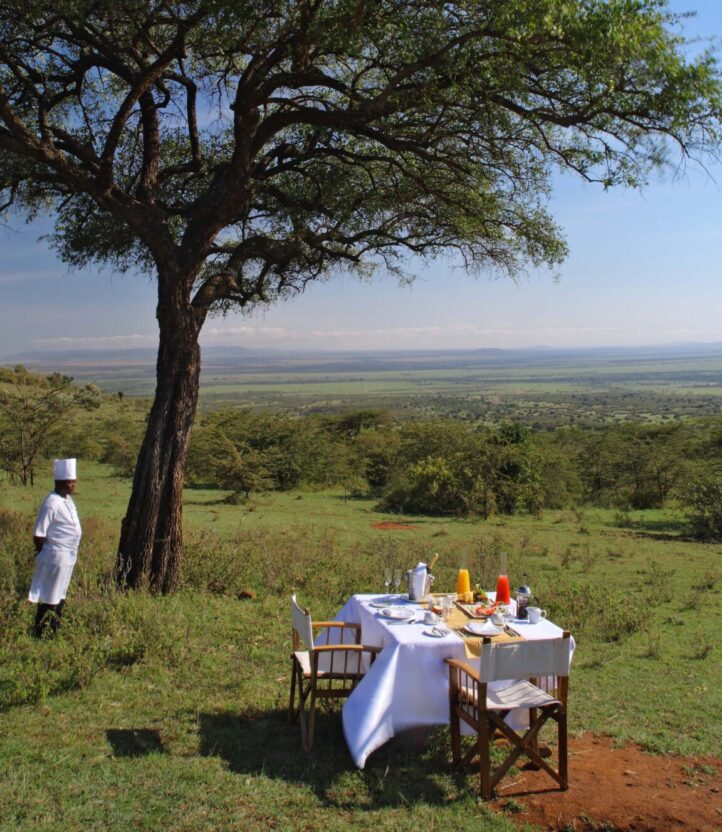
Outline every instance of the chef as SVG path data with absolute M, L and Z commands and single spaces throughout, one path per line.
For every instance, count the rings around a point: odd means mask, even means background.
M 53 633 L 57 631 L 68 587 L 74 568 L 82 532 L 76 508 L 71 496 L 76 486 L 76 459 L 54 460 L 54 489 L 45 499 L 38 513 L 33 534 L 37 554 L 34 574 L 28 597 L 30 602 L 38 604 L 33 635 L 40 638 L 48 625 Z

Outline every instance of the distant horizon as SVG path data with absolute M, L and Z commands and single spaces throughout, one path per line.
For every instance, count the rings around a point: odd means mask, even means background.
M 352 355 L 380 355 L 397 354 L 420 355 L 427 354 L 510 353 L 561 352 L 576 353 L 610 351 L 632 354 L 636 352 L 652 350 L 656 351 L 722 348 L 722 339 L 714 341 L 686 341 L 637 344 L 603 344 L 576 346 L 547 344 L 513 347 L 442 347 L 396 348 L 385 347 L 373 348 L 330 348 L 326 349 L 269 347 L 255 347 L 237 344 L 219 345 L 202 345 L 202 352 L 231 353 L 236 351 L 261 355 L 268 354 L 280 357 L 289 354 L 315 356 Z M 151 346 L 97 349 L 75 347 L 68 349 L 46 350 L 27 350 L 7 355 L 0 355 L 0 364 L 7 366 L 14 363 L 22 363 L 22 359 L 50 360 L 54 358 L 62 360 L 72 357 L 93 358 L 108 358 L 132 355 L 155 358 L 156 350 Z

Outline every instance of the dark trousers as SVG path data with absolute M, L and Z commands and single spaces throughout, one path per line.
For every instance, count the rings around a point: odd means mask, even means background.
M 45 631 L 49 628 L 51 635 L 55 635 L 59 627 L 65 600 L 63 599 L 57 604 L 44 604 L 40 603 L 37 605 L 36 616 L 33 633 L 36 638 L 42 638 Z

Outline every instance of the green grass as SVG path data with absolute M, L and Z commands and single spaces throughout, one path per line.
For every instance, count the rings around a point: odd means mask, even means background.
M 186 491 L 187 547 L 182 591 L 169 598 L 113 594 L 101 577 L 112 567 L 114 544 L 130 486 L 102 466 L 83 465 L 76 498 L 86 532 L 61 640 L 37 644 L 25 634 L 33 611 L 4 592 L 5 629 L 0 637 L 0 824 L 1 830 L 88 829 L 405 829 L 512 830 L 512 822 L 477 803 L 475 778 L 451 772 L 446 732 L 441 728 L 421 744 L 416 736 L 401 737 L 373 754 L 363 772 L 356 771 L 345 747 L 338 710 L 321 714 L 316 755 L 309 759 L 301 750 L 298 726 L 285 723 L 289 671 L 288 594 L 294 587 L 318 618 L 333 614 L 352 591 L 380 590 L 384 559 L 408 565 L 439 550 L 437 589 L 451 588 L 458 565 L 469 564 L 473 580 L 494 567 L 494 549 L 510 551 L 512 581 L 519 582 L 523 571 L 554 619 L 571 628 L 577 640 L 570 694 L 572 734 L 592 730 L 640 743 L 655 753 L 719 754 L 722 677 L 716 631 L 722 613 L 720 547 L 687 542 L 679 536 L 680 517 L 673 512 L 635 512 L 618 527 L 612 511 L 547 512 L 541 517 L 496 518 L 486 522 L 394 517 L 375 512 L 373 501 L 345 499 L 339 491 L 263 495 L 239 507 L 220 503 L 218 492 L 196 489 Z M 13 509 L 23 516 L 0 543 L 26 573 L 32 558 L 28 524 L 47 488 L 19 489 L 0 482 L 0 508 Z M 381 531 L 372 526 L 389 518 L 414 525 L 407 531 Z M 240 589 L 254 590 L 254 600 L 239 600 Z

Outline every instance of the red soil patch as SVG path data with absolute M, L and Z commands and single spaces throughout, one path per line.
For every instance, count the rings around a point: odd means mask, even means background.
M 381 530 L 411 530 L 417 527 L 413 524 L 404 524 L 391 521 L 385 521 L 372 524 L 373 528 Z
M 722 759 L 709 757 L 667 757 L 650 755 L 634 745 L 614 749 L 609 738 L 587 734 L 569 744 L 569 765 L 570 787 L 566 793 L 553 789 L 553 781 L 541 772 L 524 770 L 515 778 L 502 780 L 498 790 L 499 796 L 493 804 L 520 825 L 533 823 L 545 830 L 573 830 L 583 832 L 602 829 L 609 832 L 711 832 L 722 829 Z M 522 806 L 522 811 L 513 814 L 508 810 Z

